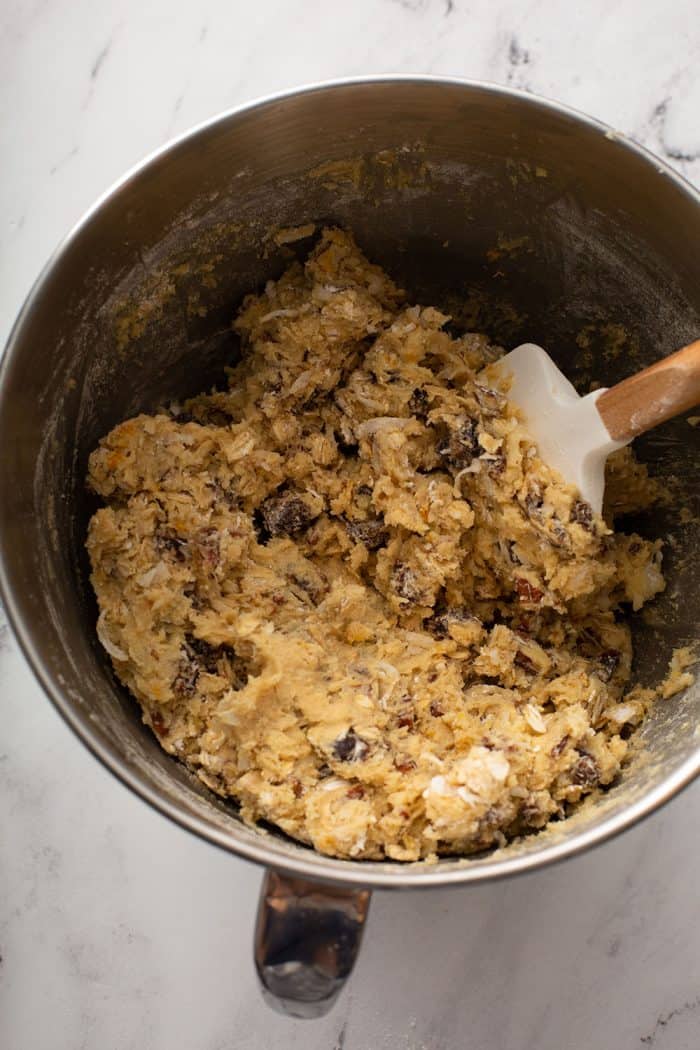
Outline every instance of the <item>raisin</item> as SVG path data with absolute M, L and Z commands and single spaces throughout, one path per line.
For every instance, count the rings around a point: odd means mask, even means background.
M 302 601 L 308 598 L 312 604 L 317 605 L 326 594 L 328 590 L 328 587 L 324 577 L 316 576 L 311 573 L 304 575 L 297 573 L 290 573 L 289 577 L 290 589 L 293 594 Z
M 434 717 L 441 717 L 444 715 L 444 711 L 442 707 L 439 702 L 433 701 L 430 705 L 430 714 Z
M 392 573 L 391 580 L 392 588 L 400 598 L 409 603 L 420 603 L 424 597 L 424 593 L 420 587 L 415 573 L 409 566 L 404 563 L 397 562 Z
M 519 601 L 525 603 L 536 604 L 540 602 L 544 596 L 544 592 L 530 583 L 526 578 L 516 578 L 514 582 L 517 596 Z
M 550 523 L 551 533 L 549 538 L 551 543 L 555 546 L 561 548 L 570 546 L 570 542 L 569 537 L 563 525 L 554 517 Z
M 434 615 L 424 622 L 424 628 L 435 637 L 439 639 L 447 637 L 449 633 L 449 627 L 451 623 L 460 622 L 464 622 L 472 618 L 470 615 L 459 609 L 448 609 L 447 611 Z
M 350 440 L 346 440 L 339 431 L 334 431 L 334 439 L 339 452 L 344 456 L 353 456 L 357 455 L 359 447 L 358 443 Z
M 394 765 L 397 771 L 403 773 L 407 773 L 416 768 L 416 763 L 412 758 L 405 756 L 397 756 L 394 760 Z
M 184 410 L 174 411 L 172 406 L 169 411 L 173 419 L 180 424 L 185 424 L 195 422 L 195 418 L 191 413 Z
M 365 792 L 364 787 L 360 784 L 354 784 L 347 792 L 346 797 L 350 799 L 360 799 L 364 798 Z
M 285 494 L 270 497 L 264 501 L 260 508 L 262 521 L 269 535 L 273 537 L 280 535 L 291 535 L 305 530 L 316 516 L 305 501 L 299 496 L 292 493 Z
M 351 726 L 349 730 L 335 741 L 332 748 L 334 756 L 341 761 L 363 761 L 367 756 L 369 752 L 369 746 L 367 742 L 357 735 Z
M 505 455 L 501 452 L 492 454 L 488 454 L 482 457 L 482 459 L 486 466 L 486 470 L 490 477 L 498 477 L 504 473 L 506 465 Z
M 557 744 L 553 746 L 550 753 L 552 757 L 560 757 L 568 745 L 570 738 L 568 734 L 565 734 Z
M 212 490 L 212 503 L 215 505 L 222 505 L 230 511 L 239 507 L 239 503 L 236 493 L 231 489 L 226 489 L 218 479 L 215 479 L 206 486 Z
M 188 698 L 194 695 L 200 671 L 196 662 L 185 646 L 182 651 L 182 653 L 178 667 L 178 672 L 172 684 L 172 688 L 176 695 L 184 698 Z
M 154 543 L 157 553 L 160 555 L 167 553 L 173 555 L 177 561 L 181 562 L 185 561 L 188 551 L 188 545 L 187 540 L 179 536 L 174 529 L 166 527 L 156 529 L 154 536 Z
M 374 519 L 366 521 L 346 521 L 346 528 L 353 541 L 363 543 L 371 551 L 385 546 L 389 538 L 389 533 L 382 519 Z
M 571 777 L 572 783 L 578 786 L 592 786 L 598 783 L 600 775 L 597 764 L 592 756 L 586 753 L 581 753 L 579 758 L 573 767 L 571 773 Z
M 190 634 L 186 635 L 184 647 L 185 654 L 190 663 L 196 666 L 198 673 L 218 674 L 228 679 L 235 689 L 240 689 L 245 685 L 248 679 L 248 673 L 246 667 L 237 655 L 233 648 L 224 644 L 215 646 Z
M 219 427 L 229 427 L 233 417 L 220 407 L 215 405 L 201 404 L 195 408 L 197 421 L 205 425 Z
M 467 468 L 481 451 L 478 439 L 478 426 L 475 420 L 465 417 L 452 426 L 444 426 L 439 434 L 438 454 L 448 466 L 458 471 Z
M 642 549 L 642 544 L 637 540 L 633 540 L 628 547 L 628 552 L 631 556 L 637 553 Z
M 201 670 L 213 674 L 217 672 L 217 664 L 223 653 L 224 646 L 214 646 L 204 640 L 191 635 L 187 635 L 185 641 L 185 646 L 189 657 L 195 661 Z
M 323 763 L 318 770 L 318 775 L 319 779 L 326 779 L 331 776 L 333 772 L 331 768 L 327 763 Z
M 527 824 L 531 824 L 542 821 L 543 817 L 541 809 L 535 803 L 525 803 L 521 809 L 520 814 L 523 820 Z
M 410 412 L 417 417 L 423 418 L 427 415 L 429 399 L 427 392 L 423 389 L 417 388 L 413 392 L 409 401 L 408 406 Z
M 620 665 L 621 655 L 617 650 L 606 650 L 600 655 L 597 666 L 594 672 L 599 679 L 604 682 L 609 682 Z
M 540 517 L 539 512 L 543 505 L 544 500 L 541 486 L 538 482 L 534 482 L 530 487 L 527 492 L 524 499 L 524 506 L 527 513 L 531 518 L 535 518 Z
M 573 503 L 570 515 L 570 522 L 579 524 L 588 531 L 592 531 L 593 519 L 593 512 L 589 503 L 582 500 L 578 500 Z

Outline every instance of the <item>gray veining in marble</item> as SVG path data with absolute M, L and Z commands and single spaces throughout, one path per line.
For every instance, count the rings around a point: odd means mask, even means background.
M 700 784 L 642 826 L 582 859 L 522 879 L 460 891 L 376 895 L 359 968 L 331 1016 L 313 1023 L 293 1022 L 270 1013 L 259 998 L 249 956 L 259 872 L 171 827 L 107 775 L 69 733 L 42 695 L 0 620 L 0 1047 L 9 1050 L 343 1050 L 634 1050 L 695 1050 L 700 1044 L 700 897 L 698 893 Z M 269 91 L 327 77 L 385 71 L 444 73 L 488 79 L 554 97 L 596 115 L 664 156 L 691 180 L 700 181 L 700 23 L 697 0 L 590 0 L 584 5 L 545 0 L 297 0 L 201 0 L 196 5 L 163 0 L 7 0 L 0 8 L 0 134 L 3 162 L 0 184 L 0 339 L 6 335 L 27 289 L 59 237 L 103 189 L 146 152 L 214 112 Z

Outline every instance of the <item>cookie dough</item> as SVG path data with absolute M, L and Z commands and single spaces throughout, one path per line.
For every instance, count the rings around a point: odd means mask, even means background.
M 503 352 L 480 334 L 453 334 L 440 310 L 407 304 L 403 292 L 340 230 L 325 230 L 310 257 L 246 300 L 234 325 L 244 351 L 223 389 L 120 424 L 103 440 L 89 461 L 89 485 L 105 502 L 90 522 L 88 547 L 99 608 L 98 636 L 163 747 L 190 767 L 216 793 L 236 799 L 246 822 L 268 821 L 294 837 L 336 857 L 410 860 L 482 850 L 566 816 L 580 798 L 617 777 L 645 705 L 630 688 L 631 639 L 620 610 L 638 608 L 663 589 L 660 543 L 617 533 L 545 465 L 488 365 Z M 627 449 L 611 461 L 607 504 L 618 513 L 649 503 L 655 487 Z

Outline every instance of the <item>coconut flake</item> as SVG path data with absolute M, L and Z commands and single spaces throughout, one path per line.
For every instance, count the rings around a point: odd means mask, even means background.
M 121 661 L 127 661 L 129 658 L 127 653 L 113 642 L 109 637 L 106 631 L 105 624 L 104 613 L 100 613 L 97 623 L 96 631 L 98 638 L 102 645 L 112 658 Z
M 163 583 L 168 577 L 168 570 L 166 565 L 161 560 L 158 563 L 146 572 L 136 578 L 136 582 L 143 588 L 147 588 L 155 584 Z
M 355 429 L 358 437 L 370 437 L 379 432 L 394 429 L 403 429 L 410 425 L 412 421 L 411 418 L 379 416 L 368 420 L 358 425 Z
M 609 719 L 614 722 L 621 725 L 635 722 L 639 720 L 639 710 L 637 705 L 633 703 L 622 703 L 608 709 L 606 713 Z
M 542 715 L 538 709 L 531 703 L 527 703 L 523 709 L 523 714 L 526 721 L 532 730 L 539 734 L 546 732 L 546 724 Z

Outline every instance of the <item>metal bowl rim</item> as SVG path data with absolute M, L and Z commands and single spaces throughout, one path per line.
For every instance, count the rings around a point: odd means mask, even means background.
M 486 881 L 540 869 L 592 848 L 636 824 L 670 800 L 700 774 L 700 743 L 683 763 L 646 794 L 593 827 L 530 854 L 469 863 L 469 859 L 444 869 L 440 863 L 435 865 L 345 861 L 300 848 L 298 854 L 283 853 L 277 840 L 260 835 L 258 841 L 240 841 L 163 797 L 99 738 L 88 718 L 81 715 L 53 677 L 16 602 L 8 579 L 9 569 L 0 520 L 0 599 L 21 649 L 42 688 L 64 720 L 99 762 L 139 797 L 176 824 L 213 845 L 257 863 L 311 879 L 369 887 L 416 889 Z M 668 178 L 700 208 L 700 192 L 661 158 L 604 123 L 576 109 L 547 98 L 491 82 L 447 76 L 387 73 L 321 81 L 265 95 L 221 112 L 197 124 L 150 153 L 114 182 L 83 214 L 56 247 L 31 288 L 11 330 L 0 366 L 0 412 L 4 395 L 4 383 L 18 349 L 24 327 L 51 276 L 69 249 L 100 210 L 142 172 L 189 140 L 228 120 L 297 97 L 349 87 L 406 84 L 453 87 L 498 95 L 558 114 L 619 143 Z

